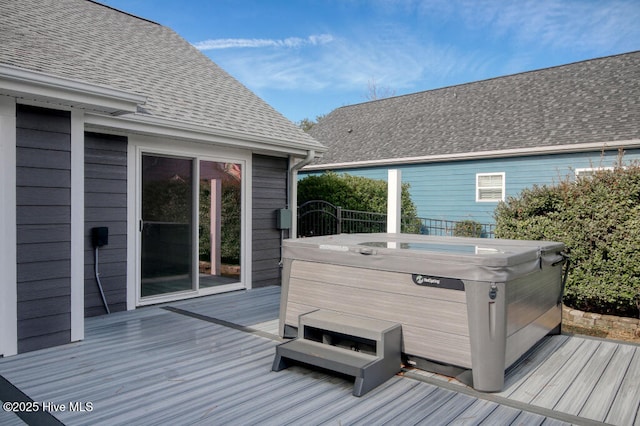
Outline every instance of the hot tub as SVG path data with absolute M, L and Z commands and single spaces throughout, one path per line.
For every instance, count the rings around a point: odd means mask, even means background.
M 562 273 L 564 244 L 555 242 L 446 237 L 404 234 L 341 234 L 329 236 L 284 240 L 283 252 L 284 262 L 280 318 L 280 336 L 288 338 L 296 336 L 299 315 L 320 309 L 396 322 L 402 325 L 402 349 L 406 362 L 419 368 L 456 376 L 482 391 L 500 391 L 504 384 L 504 371 L 548 333 L 559 333 L 561 323 Z

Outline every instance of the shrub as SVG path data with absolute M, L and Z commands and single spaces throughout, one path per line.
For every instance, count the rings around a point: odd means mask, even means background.
M 463 220 L 465 221 L 456 222 L 453 231 L 453 235 L 457 237 L 482 237 L 483 226 L 478 222 L 471 220 Z
M 298 204 L 313 200 L 322 200 L 344 209 L 377 213 L 387 213 L 387 181 L 331 172 L 326 172 L 320 175 L 310 175 L 298 181 Z M 415 220 L 417 216 L 417 209 L 411 199 L 409 191 L 410 185 L 403 182 L 401 196 L 401 209 L 404 222 L 411 225 L 406 225 L 402 232 L 415 233 L 419 228 L 419 223 Z
M 500 203 L 495 212 L 497 238 L 504 238 L 560 241 L 565 243 L 570 254 L 572 266 L 565 291 L 565 304 L 584 311 L 625 316 L 638 316 L 638 302 L 640 298 L 640 209 L 640 167 L 637 163 L 624 167 L 621 160 L 613 170 L 599 170 L 593 176 L 572 180 L 565 178 L 553 186 L 536 186 L 525 190 L 517 197 L 509 197 L 506 202 Z

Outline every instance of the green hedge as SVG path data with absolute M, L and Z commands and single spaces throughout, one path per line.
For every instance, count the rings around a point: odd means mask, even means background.
M 298 181 L 298 205 L 314 200 L 322 200 L 345 209 L 367 212 L 382 213 L 387 214 L 387 181 L 374 179 L 346 174 L 340 174 L 333 172 L 326 172 L 319 175 L 310 175 Z M 409 191 L 410 185 L 403 182 L 401 194 L 401 208 L 404 224 L 402 232 L 417 233 L 421 227 L 417 217 L 417 209 L 411 198 Z
M 483 226 L 481 223 L 471 220 L 462 220 L 464 221 L 456 222 L 453 231 L 453 235 L 457 237 L 482 237 Z
M 613 170 L 599 170 L 593 176 L 575 179 L 566 178 L 551 186 L 536 186 L 524 190 L 518 197 L 509 197 L 506 202 L 500 203 L 495 212 L 496 226 L 496 237 L 501 238 L 560 241 L 565 243 L 570 253 L 572 265 L 565 292 L 565 304 L 580 310 L 605 314 L 635 317 L 639 315 L 640 292 L 640 167 L 637 163 L 623 167 L 621 161 Z

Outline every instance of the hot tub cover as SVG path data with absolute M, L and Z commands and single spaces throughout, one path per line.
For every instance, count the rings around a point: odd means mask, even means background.
M 308 260 L 312 258 L 316 262 L 337 264 L 389 271 L 435 275 L 477 281 L 505 282 L 549 265 L 553 265 L 564 260 L 560 253 L 565 249 L 564 243 L 545 241 L 509 240 L 478 238 L 444 237 L 410 234 L 367 233 L 369 234 L 345 234 L 284 240 L 284 257 L 293 260 Z

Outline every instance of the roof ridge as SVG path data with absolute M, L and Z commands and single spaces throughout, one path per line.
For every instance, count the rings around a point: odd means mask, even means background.
M 100 1 L 92 0 L 85 0 L 87 1 L 97 5 L 100 6 L 107 8 L 125 15 L 144 21 L 151 23 L 156 25 L 163 26 L 163 25 L 159 23 L 130 13 L 116 8 L 99 2 Z
M 338 107 L 334 110 L 346 109 L 351 107 L 374 104 L 395 99 L 420 95 L 426 93 L 430 93 L 442 90 L 454 89 L 460 87 L 497 80 L 509 78 L 527 74 L 536 73 L 569 66 L 573 66 L 578 64 L 597 61 L 607 59 L 640 53 L 640 50 L 634 50 L 634 51 L 581 60 L 573 62 L 545 67 L 532 70 L 523 71 L 512 74 L 502 75 L 479 80 L 472 81 L 424 90 L 385 98 L 366 101 Z

